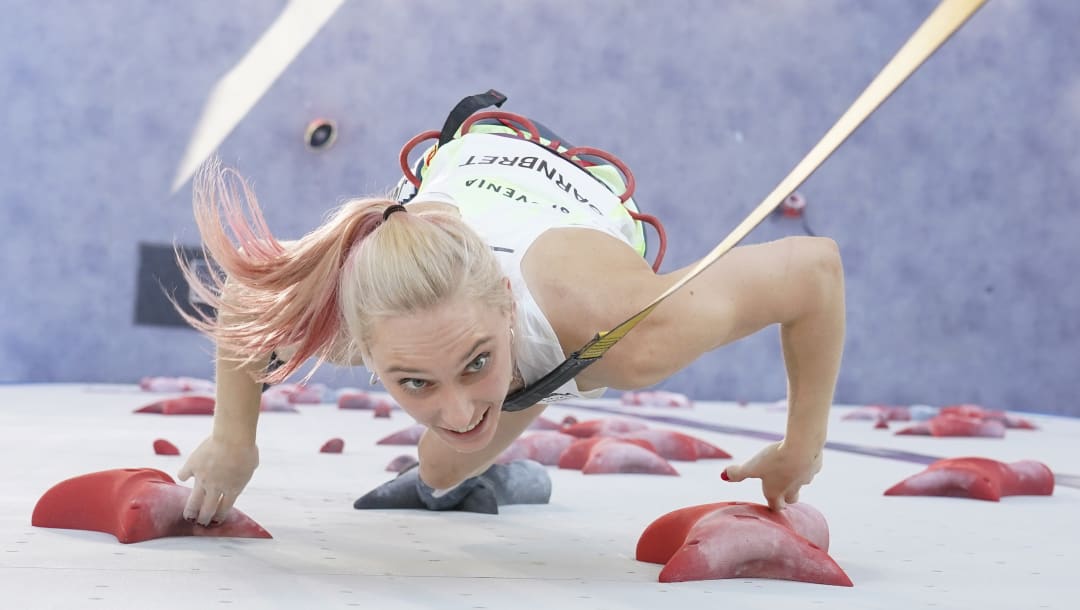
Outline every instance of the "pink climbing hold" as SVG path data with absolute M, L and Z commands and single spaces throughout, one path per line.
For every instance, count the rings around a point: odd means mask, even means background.
M 339 454 L 343 452 L 344 444 L 344 440 L 340 438 L 332 438 L 324 443 L 320 449 L 320 453 L 330 453 Z
M 658 391 L 628 391 L 623 393 L 620 397 L 620 404 L 627 406 L 656 407 L 681 408 L 689 408 L 693 407 L 693 402 L 690 398 L 683 394 L 674 392 L 656 390 Z
M 521 439 L 528 450 L 529 458 L 547 466 L 557 466 L 562 455 L 568 447 L 580 439 L 558 431 L 550 430 L 535 432 L 526 436 Z
M 156 439 L 153 443 L 153 448 L 156 455 L 168 455 L 172 456 L 176 455 L 180 455 L 179 449 L 173 444 L 167 440 L 163 439 Z
M 418 461 L 416 457 L 408 454 L 402 454 L 392 459 L 387 465 L 385 471 L 399 473 L 418 464 Z
M 582 470 L 582 474 L 644 474 L 678 476 L 676 469 L 662 457 L 650 450 L 635 444 L 612 438 L 606 438 L 597 443 L 591 450 Z
M 277 387 L 272 387 L 261 394 L 260 401 L 260 412 L 278 412 L 299 413 L 299 411 L 293 402 L 287 392 L 274 389 Z
M 139 385 L 142 390 L 150 392 L 176 393 L 189 392 L 195 392 L 212 393 L 216 387 L 213 381 L 206 379 L 187 377 L 148 376 L 141 379 Z
M 821 513 L 804 503 L 790 504 L 783 511 L 775 512 L 763 505 L 740 502 L 721 502 L 688 507 L 665 514 L 651 523 L 639 538 L 636 553 L 637 560 L 665 565 L 659 575 L 659 582 L 674 582 L 736 578 L 770 578 L 851 587 L 852 581 L 828 554 L 828 527 Z
M 153 413 L 165 415 L 213 415 L 215 403 L 214 397 L 199 395 L 191 395 L 156 401 L 136 409 L 134 413 Z
M 520 459 L 531 459 L 547 466 L 557 466 L 563 453 L 572 444 L 579 441 L 577 438 L 554 430 L 542 430 L 518 438 L 505 450 L 498 457 L 496 461 L 504 464 Z
M 389 435 L 377 441 L 376 444 L 381 445 L 417 445 L 427 426 L 416 424 Z
M 1037 429 L 1036 425 L 1027 419 L 1007 413 L 1003 410 L 988 409 L 972 404 L 958 404 L 941 407 L 940 415 L 954 415 L 971 418 L 979 418 L 985 420 L 1000 421 L 1007 429 L 1023 429 L 1032 430 Z
M 208 527 L 185 521 L 183 511 L 191 492 L 190 488 L 178 485 L 166 473 L 150 468 L 133 468 L 102 471 L 79 476 L 61 482 L 46 491 L 36 504 L 32 517 L 32 525 L 38 527 L 95 531 L 113 534 L 120 543 L 133 543 L 157 538 L 187 536 L 264 538 L 272 538 L 268 532 L 244 513 L 234 508 L 221 524 Z
M 296 404 L 321 404 L 329 389 L 323 384 L 315 383 L 313 384 L 282 384 L 274 387 L 286 395 L 291 403 Z
M 699 459 L 730 459 L 731 455 L 719 448 L 703 440 L 677 431 L 665 429 L 647 429 L 638 431 L 619 434 L 614 438 L 625 439 L 637 439 L 647 441 L 661 457 L 669 460 L 686 461 L 695 461 Z
M 381 400 L 374 405 L 373 412 L 373 418 L 391 418 L 394 406 L 389 401 Z
M 999 421 L 960 415 L 939 414 L 931 419 L 908 426 L 896 432 L 895 435 L 928 435 L 938 437 L 970 437 L 1001 438 L 1005 436 L 1006 429 L 1005 424 Z
M 358 390 L 352 391 L 344 390 L 338 393 L 337 404 L 339 409 L 354 410 L 364 410 L 373 409 L 375 405 L 375 401 L 373 397 L 366 392 Z
M 581 438 L 585 438 L 593 436 L 611 436 L 648 429 L 647 425 L 641 422 L 622 418 L 600 418 L 563 426 L 562 432 Z
M 868 405 L 854 410 L 844 415 L 841 420 L 873 420 L 900 421 L 911 421 L 910 407 L 902 406 L 876 405 Z
M 559 468 L 579 470 L 583 469 L 594 447 L 603 441 L 614 440 L 619 440 L 624 443 L 635 444 L 649 451 L 655 452 L 653 446 L 647 441 L 640 439 L 613 439 L 609 437 L 596 436 L 577 440 L 569 445 L 562 453 L 557 464 Z

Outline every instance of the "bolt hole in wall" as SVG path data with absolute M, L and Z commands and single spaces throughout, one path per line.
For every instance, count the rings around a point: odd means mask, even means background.
M 304 136 L 304 142 L 308 149 L 314 151 L 320 151 L 328 149 L 335 143 L 338 133 L 336 123 L 330 119 L 322 118 L 318 118 L 308 123 Z

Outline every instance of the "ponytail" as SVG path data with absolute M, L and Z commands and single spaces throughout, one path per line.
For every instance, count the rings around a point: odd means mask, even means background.
M 382 221 L 382 211 L 395 202 L 384 199 L 351 200 L 342 205 L 322 225 L 287 247 L 272 236 L 251 188 L 235 170 L 221 167 L 216 159 L 203 164 L 193 181 L 193 212 L 203 243 L 203 253 L 215 272 L 198 276 L 177 249 L 178 262 L 192 293 L 216 310 L 216 319 L 207 313 L 193 316 L 177 308 L 188 323 L 211 338 L 244 365 L 267 357 L 270 353 L 285 346 L 296 346 L 296 351 L 282 367 L 260 376 L 259 381 L 275 384 L 289 377 L 311 356 L 318 361 L 305 378 L 309 378 L 320 364 L 332 356 L 343 329 L 343 319 L 338 302 L 342 267 L 353 244 L 370 234 Z M 245 218 L 245 207 L 251 218 Z
M 490 247 L 457 214 L 441 212 L 392 213 L 403 210 L 392 200 L 380 198 L 350 200 L 335 210 L 323 224 L 294 243 L 284 245 L 273 238 L 251 189 L 235 170 L 222 168 L 215 159 L 205 164 L 195 176 L 193 205 L 206 259 L 216 266 L 215 272 L 201 278 L 177 250 L 177 259 L 193 293 L 217 311 L 216 319 L 206 315 L 192 316 L 176 307 L 191 325 L 211 337 L 243 366 L 286 346 L 297 348 L 286 364 L 259 377 L 259 381 L 277 383 L 289 377 L 311 356 L 319 359 L 305 379 L 323 362 L 339 355 L 340 347 L 348 347 L 350 360 L 358 352 L 367 355 L 376 319 L 425 311 L 457 295 L 509 314 L 514 306 L 501 269 Z

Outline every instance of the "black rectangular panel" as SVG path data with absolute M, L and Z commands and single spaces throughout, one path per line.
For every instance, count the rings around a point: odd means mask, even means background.
M 189 328 L 165 294 L 171 294 L 179 305 L 188 313 L 195 314 L 197 307 L 208 312 L 213 311 L 203 302 L 193 302 L 193 297 L 176 261 L 173 244 L 160 244 L 140 243 L 136 290 L 135 325 L 173 326 Z M 181 250 L 185 258 L 197 273 L 211 273 L 211 268 L 199 247 L 182 246 Z

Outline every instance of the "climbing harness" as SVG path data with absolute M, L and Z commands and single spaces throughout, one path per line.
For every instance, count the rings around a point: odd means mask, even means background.
M 625 187 L 618 196 L 620 203 L 625 204 L 633 195 L 636 185 L 633 173 L 618 157 L 599 148 L 580 146 L 567 147 L 558 139 L 545 142 L 533 121 L 519 114 L 499 110 L 493 111 L 483 109 L 492 106 L 500 107 L 507 99 L 505 95 L 493 89 L 483 93 L 470 96 L 460 101 L 450 113 L 442 129 L 425 131 L 410 139 L 402 148 L 399 155 L 399 163 L 406 180 L 416 188 L 420 187 L 421 180 L 411 168 L 409 162 L 409 154 L 421 142 L 438 138 L 438 143 L 425 155 L 428 162 L 440 148 L 456 137 L 465 136 L 479 121 L 494 121 L 511 130 L 515 136 L 538 145 L 571 162 L 596 179 L 587 169 L 600 164 L 595 159 L 614 167 L 622 176 Z M 626 211 L 633 220 L 650 224 L 658 233 L 657 254 L 652 266 L 654 272 L 658 271 L 666 252 L 667 238 L 662 223 L 654 216 L 626 207 Z M 605 187 L 610 188 L 606 183 L 600 181 Z

